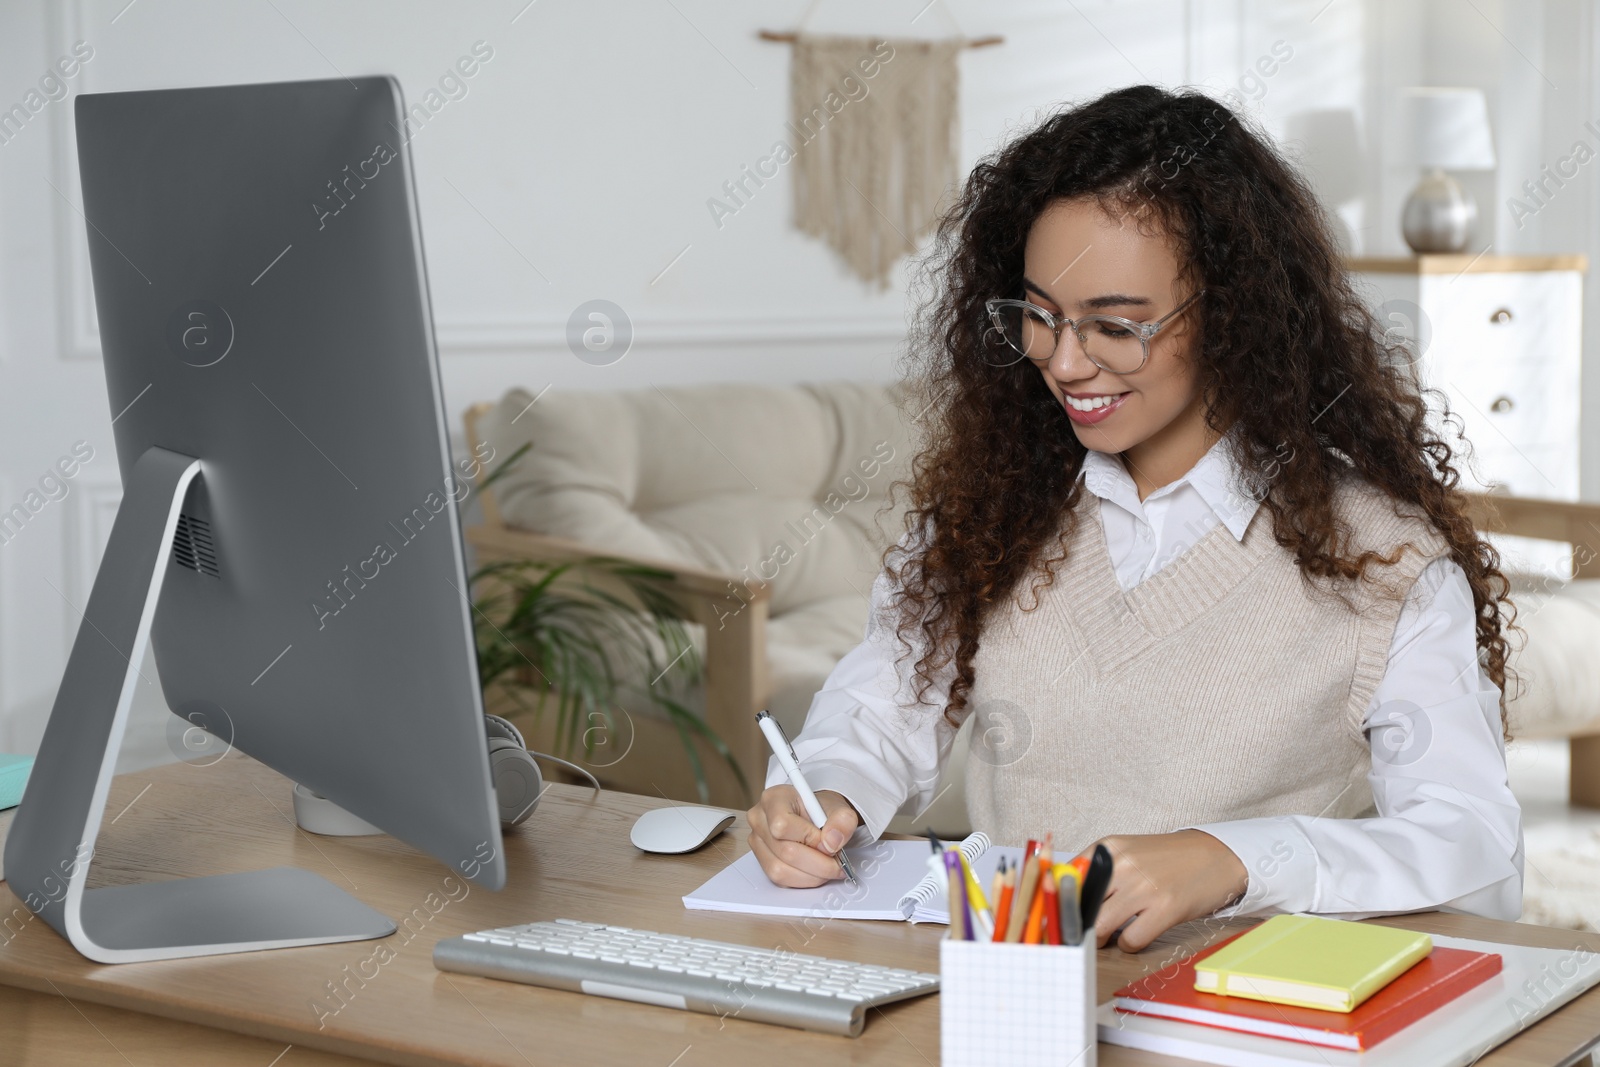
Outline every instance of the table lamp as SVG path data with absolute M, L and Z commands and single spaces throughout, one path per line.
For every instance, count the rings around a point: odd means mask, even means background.
M 1405 202 L 1400 225 L 1407 244 L 1417 253 L 1454 253 L 1464 251 L 1477 217 L 1477 206 L 1468 192 L 1444 170 L 1488 170 L 1496 166 L 1486 100 L 1482 90 L 1471 88 L 1413 87 L 1402 91 L 1400 118 L 1401 150 L 1426 172 Z

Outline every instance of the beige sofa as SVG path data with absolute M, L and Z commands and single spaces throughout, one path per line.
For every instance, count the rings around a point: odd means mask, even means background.
M 675 573 L 674 588 L 705 659 L 706 685 L 692 697 L 758 789 L 768 760 L 752 712 L 768 707 L 791 733 L 798 732 L 815 694 L 838 659 L 861 640 L 881 550 L 901 535 L 903 498 L 888 506 L 889 483 L 906 475 L 916 440 L 898 388 L 852 381 L 781 387 L 727 384 L 598 393 L 510 391 L 499 403 L 468 412 L 468 442 L 486 441 L 502 459 L 527 443 L 533 447 L 480 498 L 485 522 L 466 531 L 480 561 L 509 558 L 574 559 L 601 553 L 659 564 Z M 1525 586 L 1523 616 L 1531 647 L 1517 658 L 1528 686 L 1511 705 L 1517 730 L 1530 736 L 1573 736 L 1573 798 L 1600 806 L 1600 657 L 1592 653 L 1600 630 L 1600 581 L 1580 581 L 1563 588 Z M 594 766 L 603 781 L 617 788 L 694 800 L 694 788 L 677 734 L 643 702 L 630 705 L 627 758 Z M 1479 526 L 1600 547 L 1600 507 L 1504 499 L 1496 511 L 1479 498 Z M 910 831 L 931 824 L 943 834 L 966 832 L 963 736 L 927 813 L 898 818 L 891 828 Z M 737 807 L 747 802 L 731 776 L 717 770 L 707 749 L 714 803 Z M 1584 548 L 1577 555 L 1585 573 L 1593 569 L 1594 552 Z

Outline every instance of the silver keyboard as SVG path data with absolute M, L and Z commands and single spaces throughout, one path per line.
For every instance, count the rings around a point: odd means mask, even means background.
M 481 931 L 437 942 L 432 959 L 438 969 L 854 1037 L 861 1033 L 868 1008 L 938 990 L 938 975 L 695 938 L 566 919 Z

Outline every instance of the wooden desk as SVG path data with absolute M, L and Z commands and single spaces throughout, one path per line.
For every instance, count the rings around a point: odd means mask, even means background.
M 510 923 L 567 916 L 936 972 L 942 926 L 836 921 L 809 930 L 798 920 L 687 911 L 679 898 L 744 851 L 744 819 L 710 847 L 684 858 L 641 855 L 627 840 L 633 819 L 662 800 L 554 785 L 531 822 L 505 837 L 510 887 L 497 895 L 453 879 L 444 867 L 390 838 L 316 839 L 294 829 L 288 781 L 237 753 L 208 768 L 177 764 L 116 779 L 89 883 L 103 885 L 293 864 L 324 875 L 395 919 L 402 931 L 385 940 L 107 967 L 87 962 L 6 891 L 0 899 L 0 1060 L 9 1066 L 188 1064 L 261 1067 L 331 1067 L 365 1060 L 425 1065 L 698 1065 L 767 1063 L 778 1049 L 786 1067 L 808 1064 L 927 1067 L 938 1061 L 938 997 L 925 997 L 872 1012 L 863 1036 L 850 1039 L 437 972 L 430 959 L 439 938 Z M 1570 1064 L 1600 1039 L 1599 987 L 1484 1057 L 1483 1065 Z M 1424 914 L 1393 921 L 1410 928 L 1477 938 L 1600 951 L 1600 936 L 1458 916 Z M 1137 956 L 1103 950 L 1099 960 L 1100 995 L 1221 935 L 1226 927 L 1190 925 Z M 1099 1061 L 1107 1066 L 1188 1063 L 1102 1045 Z

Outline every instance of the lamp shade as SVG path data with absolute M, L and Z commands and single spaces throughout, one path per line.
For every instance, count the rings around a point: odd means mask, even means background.
M 1402 90 L 1399 127 L 1400 151 L 1408 155 L 1419 167 L 1462 170 L 1487 170 L 1496 166 L 1486 99 L 1482 90 L 1470 88 L 1414 87 Z

